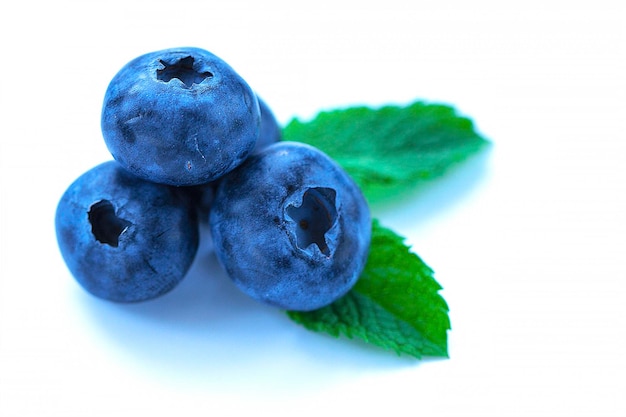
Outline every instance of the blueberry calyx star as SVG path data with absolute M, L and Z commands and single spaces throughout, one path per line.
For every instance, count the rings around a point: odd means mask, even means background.
M 175 78 L 179 79 L 187 88 L 191 88 L 195 84 L 199 84 L 206 79 L 214 76 L 210 71 L 198 72 L 194 67 L 194 59 L 192 56 L 188 56 L 170 64 L 162 60 L 159 61 L 163 67 L 162 69 L 157 69 L 157 79 L 164 82 L 168 82 Z
M 290 205 L 287 209 L 287 215 L 296 222 L 297 226 L 296 231 L 298 246 L 304 250 L 311 244 L 317 245 L 321 252 L 326 256 L 330 256 L 330 250 L 326 242 L 325 236 L 335 222 L 337 217 L 337 211 L 335 207 L 335 200 L 336 194 L 335 189 L 321 188 L 311 188 L 305 191 L 302 198 L 302 204 L 299 206 Z

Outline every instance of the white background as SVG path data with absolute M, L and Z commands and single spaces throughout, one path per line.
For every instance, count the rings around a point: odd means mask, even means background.
M 359 1 L 110 1 L 28 1 L 4 3 L 0 16 L 0 202 L 0 416 L 255 415 L 361 414 L 443 416 L 626 416 L 625 301 L 626 198 L 625 11 L 622 1 Z M 450 359 L 417 361 L 355 342 L 312 333 L 290 321 L 283 313 L 247 300 L 217 268 L 214 258 L 204 253 L 184 283 L 162 299 L 138 305 L 116 305 L 90 297 L 74 282 L 57 250 L 53 220 L 57 201 L 70 182 L 91 167 L 110 158 L 100 134 L 100 106 L 110 78 L 130 59 L 153 50 L 186 45 L 208 49 L 229 62 L 272 107 L 281 124 L 296 116 L 307 120 L 320 110 L 358 104 L 407 104 L 417 99 L 450 104 L 475 121 L 477 130 L 493 142 L 492 148 L 401 203 L 374 211 L 384 224 L 396 230 L 435 271 L 451 310 Z

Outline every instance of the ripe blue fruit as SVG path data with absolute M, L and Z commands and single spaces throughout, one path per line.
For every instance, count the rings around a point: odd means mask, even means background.
M 112 79 L 105 94 L 101 118 L 101 127 L 105 142 L 113 157 L 129 171 L 143 179 L 176 186 L 204 184 L 216 179 L 240 164 L 253 149 L 259 135 L 260 111 L 257 98 L 247 83 L 222 59 L 203 49 L 187 47 L 157 51 L 143 55 L 126 64 Z
M 55 219 L 56 232 L 59 248 L 68 268 L 81 286 L 94 295 L 104 299 L 120 302 L 142 301 L 160 296 L 173 288 L 183 279 L 193 260 L 198 246 L 198 225 L 195 213 L 177 188 L 142 180 L 129 173 L 113 160 L 92 168 L 77 179 L 68 187 L 58 203 Z
M 240 289 L 257 300 L 288 310 L 312 310 L 329 304 L 349 291 L 356 282 L 365 264 L 371 236 L 371 220 L 368 206 L 359 188 L 339 166 L 321 151 L 308 145 L 291 142 L 280 142 L 269 146 L 249 157 L 243 164 L 220 180 L 210 212 L 210 225 L 217 256 L 231 278 Z

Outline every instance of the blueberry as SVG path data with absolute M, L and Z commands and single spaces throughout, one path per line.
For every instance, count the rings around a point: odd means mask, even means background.
M 253 152 L 256 152 L 265 147 L 281 140 L 282 135 L 280 127 L 271 109 L 264 100 L 257 96 L 259 104 L 261 120 L 260 127 L 260 134 Z
M 210 213 L 210 225 L 218 258 L 231 278 L 245 293 L 258 300 L 280 308 L 291 310 L 312 310 L 327 305 L 346 293 L 356 282 L 365 264 L 371 235 L 371 223 L 369 209 L 360 189 L 338 165 L 322 152 L 308 145 L 291 142 L 280 142 L 269 146 L 249 157 L 243 164 L 220 180 Z
M 78 282 L 89 292 L 101 298 L 121 302 L 141 301 L 157 297 L 172 289 L 183 279 L 193 260 L 198 246 L 198 224 L 195 215 L 177 188 L 142 180 L 130 174 L 114 161 L 109 161 L 95 167 L 83 174 L 68 187 L 58 203 L 55 219 L 57 239 L 61 253 L 70 271 Z
M 107 146 L 114 158 L 133 174 L 147 180 L 176 186 L 204 184 L 218 178 L 240 164 L 254 148 L 259 134 L 261 116 L 257 98 L 247 83 L 224 61 L 210 52 L 197 48 L 186 47 L 159 51 L 143 55 L 126 64 L 112 79 L 105 94 L 101 118 L 102 133 Z

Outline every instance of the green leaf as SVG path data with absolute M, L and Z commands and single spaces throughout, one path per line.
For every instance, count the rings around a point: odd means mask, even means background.
M 336 337 L 344 335 L 350 338 L 358 338 L 375 345 L 419 358 L 426 356 L 447 357 L 447 332 L 450 328 L 447 303 L 438 293 L 441 287 L 433 277 L 433 271 L 415 254 L 404 243 L 404 239 L 385 227 L 381 227 L 376 219 L 373 223 L 371 246 L 366 266 L 358 282 L 348 294 L 328 306 L 309 312 L 287 311 L 291 319 L 311 330 L 328 333 Z
M 283 130 L 283 140 L 308 143 L 322 150 L 342 166 L 357 182 L 370 203 L 376 203 L 414 188 L 416 184 L 442 175 L 447 169 L 483 148 L 488 142 L 475 131 L 471 120 L 458 115 L 454 108 L 445 105 L 416 102 L 406 107 L 386 106 L 380 108 L 358 107 L 321 112 L 311 121 L 305 123 L 293 118 Z

